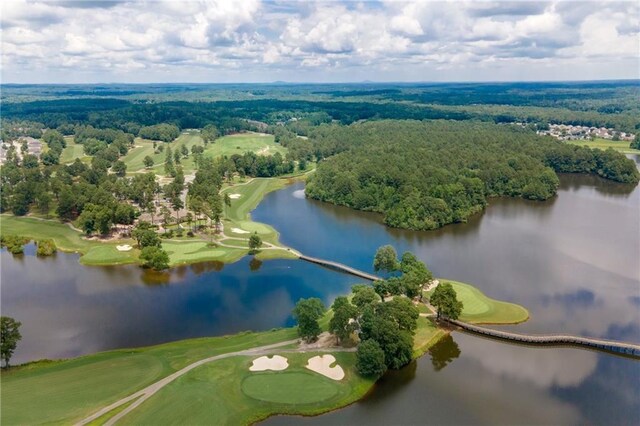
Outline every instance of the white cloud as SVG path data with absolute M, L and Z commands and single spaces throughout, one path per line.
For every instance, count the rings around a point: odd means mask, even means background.
M 573 78 L 600 76 L 600 78 L 637 77 L 637 67 L 629 67 L 638 56 L 640 6 L 633 2 L 571 2 L 437 2 L 423 1 L 368 3 L 325 1 L 310 2 L 242 0 L 88 2 L 4 0 L 0 5 L 3 79 L 7 81 L 27 81 L 35 76 L 42 81 L 53 81 L 61 75 L 74 82 L 73 69 L 84 70 L 83 78 L 104 81 L 167 78 L 177 81 L 251 78 L 265 81 L 290 77 L 304 79 L 402 79 L 417 80 L 450 78 L 465 79 L 510 79 L 515 75 L 530 79 L 553 78 L 571 65 Z M 145 68 L 143 75 L 134 71 Z

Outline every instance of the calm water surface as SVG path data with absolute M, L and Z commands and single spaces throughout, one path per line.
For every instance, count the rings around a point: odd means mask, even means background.
M 344 262 L 370 272 L 374 249 L 383 244 L 393 244 L 399 251 L 412 250 L 431 267 L 435 275 L 472 283 L 492 297 L 518 302 L 530 309 L 531 321 L 511 328 L 534 332 L 563 332 L 640 342 L 640 190 L 591 177 L 563 175 L 558 197 L 545 203 L 493 199 L 488 209 L 465 224 L 449 226 L 434 232 L 395 231 L 381 225 L 377 216 L 304 199 L 302 183 L 268 195 L 253 213 L 254 219 L 276 226 L 283 242 L 307 254 Z M 113 348 L 139 346 L 191 337 L 230 333 L 247 329 L 262 330 L 291 324 L 290 309 L 300 297 L 318 296 L 329 303 L 336 296 L 347 291 L 354 278 L 298 261 L 270 261 L 260 264 L 247 258 L 233 265 L 206 264 L 176 269 L 164 284 L 135 267 L 96 268 L 79 266 L 76 255 L 59 254 L 53 259 L 39 259 L 30 254 L 17 258 L 2 252 L 2 312 L 23 322 L 23 339 L 13 361 L 73 356 Z M 279 417 L 266 421 L 273 424 L 319 423 L 324 424 L 423 424 L 427 418 L 437 424 L 640 424 L 640 362 L 573 348 L 537 348 L 517 346 L 457 333 L 403 371 L 387 375 L 368 398 L 340 411 L 310 419 Z

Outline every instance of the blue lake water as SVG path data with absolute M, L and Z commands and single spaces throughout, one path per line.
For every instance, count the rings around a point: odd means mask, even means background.
M 270 224 L 280 231 L 282 242 L 309 255 L 340 261 L 371 272 L 372 257 L 378 245 L 393 244 L 399 252 L 411 249 L 439 276 L 472 283 L 492 297 L 517 302 L 530 309 L 531 321 L 511 328 L 532 332 L 562 332 L 640 342 L 640 189 L 623 186 L 592 177 L 563 175 L 558 197 L 543 203 L 514 200 L 492 200 L 488 209 L 465 224 L 453 225 L 434 232 L 414 232 L 389 229 L 380 223 L 380 217 L 305 199 L 301 182 L 268 195 L 252 214 L 254 219 Z M 61 254 L 49 259 L 36 258 L 31 251 L 20 258 L 1 252 L 2 312 L 21 321 L 23 338 L 14 357 L 14 363 L 43 358 L 69 357 L 114 348 L 142 346 L 185 338 L 225 334 L 249 329 L 263 330 L 292 324 L 289 312 L 298 298 L 316 296 L 329 303 L 359 280 L 300 261 L 278 260 L 260 263 L 247 258 L 229 266 L 212 263 L 176 268 L 164 282 L 134 266 L 91 267 L 79 266 L 76 255 Z M 368 398 L 340 411 L 303 421 L 313 424 L 423 424 L 427 418 L 437 424 L 640 424 L 640 362 L 574 348 L 534 348 L 507 344 L 458 333 L 410 366 L 385 377 Z M 273 424 L 298 424 L 301 418 L 277 417 L 266 421 Z

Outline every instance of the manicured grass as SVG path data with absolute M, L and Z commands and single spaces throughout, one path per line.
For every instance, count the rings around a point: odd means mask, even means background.
M 61 251 L 81 253 L 80 263 L 90 265 L 102 265 L 134 263 L 137 261 L 138 251 L 118 252 L 115 245 L 126 243 L 133 244 L 133 240 L 124 240 L 105 242 L 83 239 L 81 233 L 72 229 L 67 225 L 56 220 L 40 220 L 28 217 L 18 217 L 2 213 L 0 217 L 0 234 L 22 236 L 29 239 L 52 239 Z
M 630 148 L 630 141 L 614 141 L 600 138 L 596 138 L 592 141 L 588 140 L 575 140 L 567 141 L 567 143 L 580 146 L 586 146 L 590 148 L 600 149 L 605 150 L 611 148 L 617 151 L 624 153 L 633 153 L 640 154 L 640 150 Z
M 275 143 L 273 135 L 249 132 L 221 137 L 207 146 L 204 155 L 208 157 L 230 156 L 234 154 L 243 154 L 247 152 L 254 152 L 259 155 L 274 155 L 277 151 L 284 156 L 288 150 L 279 144 Z
M 373 385 L 373 381 L 362 378 L 355 373 L 355 353 L 332 353 L 345 372 L 345 379 L 334 381 L 305 368 L 308 359 L 319 354 L 314 352 L 300 353 L 284 353 L 279 354 L 289 360 L 288 370 L 277 372 L 250 372 L 249 367 L 254 357 L 235 357 L 214 362 L 195 369 L 168 385 L 135 410 L 121 420 L 121 424 L 183 424 L 187 418 L 190 424 L 227 424 L 240 425 L 249 424 L 275 414 L 297 414 L 308 415 L 317 414 L 344 406 L 361 398 Z
M 32 363 L 2 372 L 1 396 L 3 405 L 0 419 L 2 424 L 73 423 L 114 402 L 198 360 L 212 356 L 296 338 L 296 329 L 281 329 L 259 333 L 245 333 L 229 336 L 185 340 L 146 348 L 110 351 L 64 361 Z
M 60 157 L 60 164 L 67 164 L 73 162 L 77 158 L 84 159 L 88 160 L 91 157 L 84 155 L 84 146 L 80 144 L 76 144 L 74 140 L 73 136 L 66 136 L 65 139 L 67 146 L 64 148 Z
M 244 395 L 257 400 L 285 404 L 307 404 L 324 401 L 335 396 L 338 392 L 338 385 L 316 373 L 304 371 L 286 371 L 282 372 L 269 372 L 254 374 L 248 374 L 241 383 L 241 390 Z
M 193 172 L 194 168 L 191 152 L 192 145 L 204 145 L 204 142 L 200 136 L 199 132 L 194 131 L 190 131 L 181 134 L 178 138 L 170 143 L 161 142 L 157 142 L 158 147 L 161 143 L 164 147 L 164 151 L 156 154 L 153 147 L 153 141 L 139 138 L 135 139 L 135 147 L 131 148 L 127 154 L 122 159 L 127 166 L 127 173 L 151 171 L 164 176 L 164 164 L 166 157 L 166 150 L 169 146 L 173 152 L 184 144 L 189 150 L 189 154 L 188 158 L 183 158 L 180 163 L 187 174 Z M 144 162 L 145 156 L 150 156 L 154 161 L 154 166 L 150 169 L 145 169 Z
M 419 317 L 417 323 L 417 328 L 414 336 L 413 357 L 417 358 L 421 356 L 432 346 L 448 333 L 446 331 L 436 326 L 432 319 L 423 317 Z
M 174 266 L 182 264 L 210 261 L 220 261 L 226 263 L 232 263 L 240 259 L 247 253 L 247 249 L 234 249 L 226 247 L 222 247 L 208 246 L 209 243 L 201 240 L 197 241 L 168 241 L 164 240 L 162 245 L 169 255 L 170 259 L 170 264 Z
M 522 306 L 512 303 L 500 301 L 488 297 L 478 289 L 468 284 L 449 280 L 441 280 L 441 282 L 446 282 L 451 283 L 457 294 L 458 300 L 462 301 L 464 306 L 460 320 L 471 323 L 498 324 L 514 324 L 526 321 L 529 317 L 529 312 Z

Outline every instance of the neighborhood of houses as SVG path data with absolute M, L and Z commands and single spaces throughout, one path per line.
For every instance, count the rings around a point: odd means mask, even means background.
M 9 150 L 13 149 L 18 158 L 22 160 L 23 153 L 31 154 L 39 158 L 42 152 L 43 146 L 43 142 L 37 139 L 30 137 L 21 137 L 13 141 L 4 141 L 0 140 L 0 164 L 5 164 Z
M 599 138 L 611 140 L 632 141 L 636 135 L 624 132 L 618 132 L 612 129 L 602 127 L 598 128 L 596 127 L 578 126 L 559 124 L 550 124 L 548 130 L 538 130 L 537 133 L 543 135 L 549 135 L 561 140 L 586 140 L 595 138 Z

